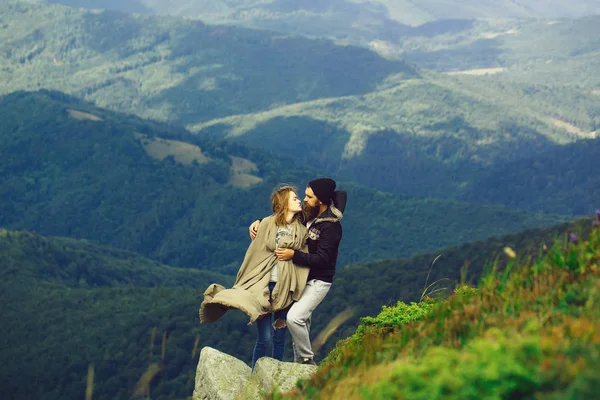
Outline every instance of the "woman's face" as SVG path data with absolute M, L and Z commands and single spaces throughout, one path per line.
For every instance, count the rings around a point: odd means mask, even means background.
M 302 205 L 300 200 L 295 192 L 291 191 L 289 192 L 288 201 L 288 210 L 292 212 L 298 212 L 302 211 Z

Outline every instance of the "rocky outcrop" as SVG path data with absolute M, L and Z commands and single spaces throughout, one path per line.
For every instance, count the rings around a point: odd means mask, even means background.
M 276 387 L 281 393 L 286 392 L 296 387 L 296 382 L 300 379 L 305 379 L 309 377 L 317 370 L 317 366 L 278 361 L 272 358 L 264 357 L 257 361 L 254 371 L 247 385 L 247 391 L 252 393 L 255 389 L 260 393 L 269 393 Z
M 195 388 L 192 400 L 232 400 L 261 399 L 263 394 L 270 393 L 275 389 L 281 392 L 285 392 L 294 388 L 298 380 L 308 378 L 317 370 L 316 366 L 282 362 L 266 357 L 259 359 L 252 374 L 250 367 L 236 358 L 218 351 L 209 347 L 204 347 L 201 352 L 196 374 Z
M 204 347 L 201 351 L 196 373 L 195 388 L 193 396 L 193 400 L 231 400 L 239 398 L 240 394 L 244 393 L 247 382 L 250 376 L 251 371 L 250 367 L 243 362 L 234 357 L 218 351 L 209 347 Z

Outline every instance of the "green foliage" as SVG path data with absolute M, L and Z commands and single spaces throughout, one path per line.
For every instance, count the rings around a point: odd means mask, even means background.
M 208 26 L 195 21 L 77 10 L 63 7 L 9 1 L 2 6 L 0 53 L 6 67 L 0 71 L 0 92 L 52 88 L 94 101 L 100 105 L 152 118 L 193 126 L 199 130 L 211 123 L 219 133 L 203 128 L 201 134 L 221 136 L 227 134 L 229 123 L 244 144 L 289 155 L 302 165 L 308 164 L 332 175 L 378 189 L 415 196 L 491 202 L 538 211 L 574 215 L 589 213 L 597 181 L 566 163 L 553 163 L 558 169 L 525 176 L 514 162 L 525 159 L 535 166 L 538 154 L 597 131 L 600 104 L 596 38 L 598 16 L 551 24 L 546 21 L 444 21 L 412 29 L 394 24 L 384 41 L 390 43 L 401 37 L 401 43 L 373 45 L 388 56 L 401 56 L 421 66 L 441 71 L 504 66 L 507 70 L 492 76 L 449 76 L 416 70 L 403 62 L 381 58 L 369 50 L 320 41 L 224 26 Z M 301 5 L 313 11 L 306 18 L 331 12 L 348 21 L 346 13 L 381 17 L 387 15 L 382 7 L 344 3 L 332 9 L 313 3 Z M 213 15 L 234 10 L 240 3 L 223 8 L 203 4 L 185 4 L 186 16 L 197 7 Z M 291 5 L 259 3 L 243 4 L 272 14 L 272 7 L 285 9 Z M 570 196 L 562 183 L 571 181 L 575 170 L 580 180 Z M 162 6 L 155 3 L 146 5 L 151 9 Z
M 406 324 L 410 322 L 417 321 L 430 314 L 436 303 L 432 299 L 428 299 L 419 303 L 412 302 L 409 304 L 400 301 L 394 306 L 383 306 L 381 312 L 375 317 L 368 316 L 360 318 L 361 323 L 358 327 L 353 335 L 338 342 L 335 347 L 327 356 L 323 362 L 331 362 L 340 357 L 340 351 L 346 349 L 350 346 L 354 346 L 358 350 L 364 339 L 365 335 L 369 335 L 378 334 L 383 335 L 395 329 L 401 329 L 402 325 Z
M 375 317 L 365 317 L 361 318 L 362 324 L 357 331 L 358 335 L 366 327 L 371 326 L 377 328 L 392 328 L 417 320 L 430 313 L 434 305 L 433 300 L 427 300 L 418 304 L 413 302 L 408 305 L 400 301 L 396 306 L 392 307 L 383 306 L 380 314 Z
M 477 294 L 478 291 L 477 288 L 462 284 L 464 285 L 457 286 L 453 293 L 457 296 L 463 297 L 464 298 L 468 298 L 472 296 Z
M 498 263 L 482 280 L 478 289 L 464 287 L 456 289 L 456 294 L 435 304 L 430 312 L 415 321 L 400 322 L 400 329 L 367 331 L 359 340 L 347 340 L 340 343 L 315 376 L 299 385 L 299 390 L 289 394 L 287 398 L 329 398 L 333 397 L 383 399 L 425 399 L 534 398 L 593 398 L 600 385 L 600 312 L 596 305 L 600 298 L 600 227 L 591 228 L 589 219 L 576 239 L 572 234 L 570 241 L 555 241 L 555 246 L 539 256 L 522 258 L 509 275 L 504 276 Z M 518 248 L 516 254 L 524 254 Z
M 69 6 L 112 9 L 127 12 L 166 14 L 191 18 L 218 24 L 224 23 L 315 37 L 327 37 L 345 42 L 365 44 L 375 40 L 385 40 L 400 46 L 407 37 L 428 37 L 462 31 L 474 18 L 483 19 L 507 18 L 534 19 L 578 17 L 590 13 L 590 4 L 585 1 L 575 1 L 567 5 L 557 0 L 544 2 L 524 1 L 518 4 L 502 5 L 493 2 L 430 0 L 417 3 L 403 0 L 378 0 L 363 2 L 332 0 L 310 1 L 297 1 L 201 0 L 172 0 L 168 2 L 153 0 L 128 0 L 124 1 L 104 0 L 50 0 Z
M 185 124 L 196 123 L 228 115 L 260 111 L 278 105 L 321 98 L 367 93 L 390 74 L 404 72 L 409 76 L 416 76 L 415 70 L 404 62 L 387 60 L 366 49 L 349 46 L 339 47 L 328 41 L 282 36 L 278 33 L 226 26 L 210 26 L 193 20 L 123 14 L 112 11 L 90 11 L 46 4 L 30 4 L 9 0 L 0 4 L 0 58 L 4 67 L 0 72 L 0 93 L 43 88 L 62 91 L 113 109 L 136 114 L 142 117 Z
M 268 197 L 279 182 L 290 182 L 301 188 L 321 172 L 299 167 L 282 158 L 228 142 L 215 142 L 192 135 L 180 128 L 127 116 L 96 108 L 60 93 L 43 91 L 35 93 L 15 93 L 1 98 L 0 155 L 0 226 L 37 232 L 46 235 L 75 237 L 133 251 L 171 265 L 211 269 L 231 275 L 235 274 L 248 244 L 247 226 L 255 219 L 270 214 Z M 340 181 L 340 187 L 348 191 L 349 201 L 344 222 L 345 232 L 340 251 L 339 265 L 379 258 L 407 257 L 420 252 L 535 226 L 543 226 L 565 220 L 564 218 L 434 199 L 426 200 L 401 197 L 378 192 Z M 160 161 L 148 156 L 133 132 L 140 132 L 149 136 L 182 141 L 196 145 L 212 160 L 206 164 L 182 165 L 171 157 Z M 227 184 L 232 155 L 256 162 L 263 182 L 248 188 L 238 188 Z M 103 121 L 77 120 L 71 117 L 67 109 L 75 109 L 98 116 Z
M 541 154 L 501 166 L 474 175 L 470 183 L 460 190 L 456 197 L 473 202 L 501 203 L 512 207 L 534 210 L 542 210 L 546 212 L 579 215 L 592 213 L 594 202 L 600 195 L 600 178 L 596 171 L 595 164 L 600 147 L 600 139 L 583 140 L 576 143 L 563 146 Z
M 533 396 L 547 382 L 543 382 L 538 378 L 535 363 L 539 363 L 543 356 L 539 337 L 508 337 L 499 330 L 488 334 L 489 338 L 475 339 L 460 350 L 443 348 L 433 348 L 425 353 L 420 360 L 407 359 L 390 368 L 389 373 L 382 382 L 363 392 L 365 399 L 413 399 L 417 400 L 454 399 L 503 399 Z

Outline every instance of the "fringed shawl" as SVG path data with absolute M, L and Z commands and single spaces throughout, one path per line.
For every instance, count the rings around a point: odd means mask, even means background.
M 201 305 L 200 312 L 200 323 L 207 323 L 216 321 L 227 311 L 231 308 L 236 308 L 246 313 L 250 318 L 249 324 L 253 323 L 258 318 L 269 313 L 286 308 L 294 301 L 299 299 L 305 287 L 309 268 L 295 265 L 290 261 L 278 261 L 274 253 L 277 229 L 273 215 L 262 220 L 256 237 L 249 246 L 233 287 L 229 290 L 218 284 L 211 284 L 204 293 L 204 300 Z M 297 220 L 292 223 L 291 235 L 281 237 L 279 241 L 279 248 L 288 248 L 307 252 L 306 243 L 307 229 Z M 271 270 L 276 263 L 278 268 L 278 280 L 269 302 L 269 285 Z

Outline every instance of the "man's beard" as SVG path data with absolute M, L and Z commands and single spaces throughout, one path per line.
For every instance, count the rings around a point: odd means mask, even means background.
M 318 216 L 320 208 L 319 205 L 314 206 L 310 206 L 308 203 L 304 203 L 302 211 L 304 215 L 306 221 L 310 221 L 315 219 Z

